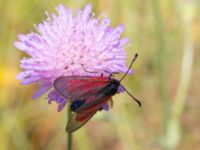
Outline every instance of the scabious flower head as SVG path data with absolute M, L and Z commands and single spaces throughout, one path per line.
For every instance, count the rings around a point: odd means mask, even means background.
M 47 92 L 48 92 L 48 102 L 56 101 L 58 105 L 58 111 L 61 111 L 67 103 L 67 99 L 58 94 L 53 88 L 53 83 L 58 77 L 65 76 L 99 76 L 103 73 L 104 77 L 114 73 L 122 73 L 127 71 L 126 62 L 126 54 L 124 49 L 128 42 L 128 38 L 121 39 L 120 37 L 124 29 L 124 25 L 120 25 L 115 28 L 110 26 L 110 20 L 107 18 L 95 18 L 93 13 L 91 11 L 91 5 L 87 4 L 83 10 L 78 10 L 74 16 L 71 10 L 60 4 L 56 9 L 58 13 L 57 15 L 53 13 L 51 14 L 46 13 L 48 18 L 36 26 L 36 32 L 32 32 L 28 34 L 18 35 L 18 41 L 15 42 L 15 46 L 29 55 L 30 57 L 21 59 L 20 67 L 24 70 L 17 75 L 17 79 L 22 80 L 22 84 L 38 83 L 40 87 L 33 96 L 33 99 L 37 98 Z M 96 72 L 91 74 L 89 71 Z

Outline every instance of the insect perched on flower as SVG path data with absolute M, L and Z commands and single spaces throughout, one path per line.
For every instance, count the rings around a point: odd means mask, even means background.
M 17 75 L 17 79 L 22 80 L 21 84 L 27 84 L 36 83 L 40 86 L 33 96 L 33 100 L 48 92 L 48 102 L 50 105 L 53 101 L 57 103 L 59 113 L 66 105 L 69 99 L 72 101 L 70 108 L 74 113 L 73 117 L 68 125 L 68 131 L 71 132 L 78 128 L 86 122 L 100 109 L 107 110 L 109 109 L 108 100 L 115 94 L 126 90 L 120 83 L 123 78 L 118 81 L 111 76 L 116 73 L 125 73 L 124 77 L 128 74 L 132 73 L 131 69 L 126 67 L 126 60 L 127 56 L 125 50 L 129 42 L 128 38 L 121 38 L 121 35 L 124 29 L 124 25 L 120 25 L 115 28 L 110 26 L 110 20 L 102 15 L 96 19 L 94 13 L 92 13 L 92 8 L 90 4 L 86 5 L 83 10 L 79 9 L 73 14 L 71 10 L 60 4 L 56 9 L 59 14 L 50 13 L 52 14 L 47 13 L 47 19 L 35 26 L 37 32 L 32 32 L 28 34 L 22 34 L 18 36 L 19 40 L 15 42 L 15 46 L 29 55 L 29 57 L 22 58 L 20 66 L 23 70 L 20 74 Z M 69 127 L 72 123 L 75 127 Z
M 129 68 L 122 78 L 119 80 L 117 80 L 111 77 L 107 77 L 99 76 L 101 77 L 83 76 L 64 76 L 59 78 L 55 80 L 54 85 L 55 88 L 57 92 L 67 99 L 70 99 L 72 102 L 71 107 L 70 107 L 73 112 L 72 116 L 69 119 L 66 129 L 67 132 L 72 132 L 76 130 L 86 123 L 96 112 L 102 109 L 103 104 L 106 104 L 110 99 L 111 101 L 112 96 L 118 93 L 120 85 L 141 107 L 141 104 L 139 100 L 138 100 L 125 89 L 120 83 L 125 77 L 127 74 L 133 63 L 137 57 L 137 54 L 136 54 Z

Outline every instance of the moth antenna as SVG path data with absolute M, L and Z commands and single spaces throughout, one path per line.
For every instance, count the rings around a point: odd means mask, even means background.
M 89 71 L 85 68 L 83 64 L 81 64 L 82 67 L 85 72 L 90 73 L 99 73 L 94 71 Z M 109 77 L 113 75 L 111 74 L 110 74 L 111 73 L 105 70 L 102 70 L 107 73 L 111 75 L 109 75 Z M 103 76 L 103 73 L 101 73 L 101 76 Z
M 125 78 L 132 66 L 138 56 L 137 52 L 131 62 L 131 64 L 130 64 L 128 69 L 124 75 L 119 81 L 120 82 Z
M 124 89 L 131 98 L 132 96 L 133 100 L 135 100 L 138 104 L 140 108 L 142 106 L 141 102 L 137 99 L 124 87 L 123 86 Z
M 85 72 L 92 73 L 98 73 L 93 71 L 89 71 L 83 66 L 85 65 L 81 64 L 82 67 Z

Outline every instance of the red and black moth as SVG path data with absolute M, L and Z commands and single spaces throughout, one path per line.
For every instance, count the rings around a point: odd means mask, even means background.
M 70 107 L 72 112 L 73 112 L 72 115 L 67 124 L 66 131 L 69 132 L 73 132 L 78 129 L 82 126 L 98 111 L 102 109 L 102 105 L 108 102 L 118 91 L 119 86 L 122 86 L 124 89 L 139 105 L 141 108 L 141 102 L 134 97 L 131 93 L 126 90 L 120 83 L 126 76 L 130 69 L 133 63 L 136 59 L 138 55 L 136 54 L 131 63 L 127 71 L 121 79 L 119 80 L 112 78 L 112 75 L 108 77 L 100 76 L 101 77 L 85 76 L 63 76 L 55 80 L 54 85 L 55 90 L 66 99 L 70 99 L 72 102 Z

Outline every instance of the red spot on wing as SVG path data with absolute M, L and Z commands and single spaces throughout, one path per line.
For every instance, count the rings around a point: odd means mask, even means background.
M 87 114 L 78 113 L 76 116 L 76 121 L 81 122 L 85 122 L 86 121 L 94 115 L 98 110 L 92 112 L 88 112 Z
M 87 105 L 87 103 L 91 103 L 93 101 L 95 101 L 94 97 L 91 97 L 86 100 L 85 104 L 81 107 L 80 107 L 78 111 L 77 110 L 76 121 L 77 121 L 81 122 L 86 120 L 92 115 L 90 114 L 94 114 L 94 112 L 96 113 L 102 106 L 105 103 L 109 100 L 111 100 L 109 99 L 113 96 L 107 96 L 103 98 L 96 103 L 92 103 L 93 104 L 88 107 L 84 107 L 84 105 Z
M 93 111 L 95 112 L 91 112 L 86 115 L 83 115 L 79 114 L 78 117 L 76 113 L 73 113 L 71 117 L 70 117 L 68 122 L 67 124 L 66 131 L 69 132 L 73 132 L 78 129 L 89 121 L 92 117 L 97 111 Z M 78 122 L 76 118 L 78 118 L 79 121 Z

